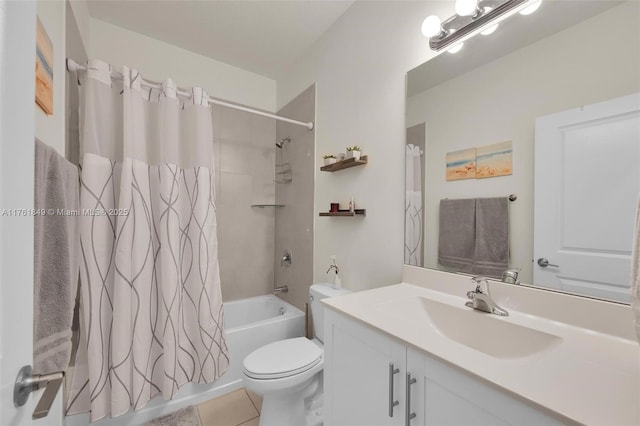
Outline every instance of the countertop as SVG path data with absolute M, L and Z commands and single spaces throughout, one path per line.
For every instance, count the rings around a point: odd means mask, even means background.
M 467 299 L 412 284 L 403 283 L 322 300 L 326 306 L 366 324 L 449 364 L 497 386 L 555 415 L 563 420 L 584 424 L 619 425 L 640 425 L 640 348 L 637 342 L 623 338 L 512 310 L 505 306 L 510 315 L 506 317 L 495 316 L 496 320 L 510 322 L 561 337 L 562 342 L 544 351 L 518 358 L 497 358 L 457 342 L 445 336 L 427 322 L 411 321 L 403 313 L 380 309 L 391 301 L 406 298 L 423 297 L 454 306 L 463 306 Z M 479 311 L 477 315 L 491 315 Z

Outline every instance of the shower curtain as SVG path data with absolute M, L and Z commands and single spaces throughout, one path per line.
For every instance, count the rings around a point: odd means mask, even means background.
M 405 200 L 405 252 L 404 263 L 408 265 L 423 266 L 423 261 L 422 248 L 423 242 L 422 187 L 421 152 L 420 147 L 410 144 L 406 144 L 406 166 L 405 187 L 406 191 Z
M 142 407 L 157 394 L 168 400 L 187 382 L 210 383 L 225 372 L 229 362 L 223 328 L 223 314 L 217 253 L 212 126 L 207 94 L 200 88 L 190 88 L 191 98 L 185 99 L 176 94 L 176 85 L 170 80 L 163 81 L 161 90 L 143 88 L 138 71 L 123 66 L 123 82 L 112 82 L 110 65 L 92 60 L 86 73 L 81 74 L 80 138 L 81 142 L 81 286 L 87 366 L 77 368 L 67 406 L 78 412 L 81 405 L 90 404 L 91 420 L 117 416 Z M 82 371 L 88 371 L 88 378 L 82 379 Z

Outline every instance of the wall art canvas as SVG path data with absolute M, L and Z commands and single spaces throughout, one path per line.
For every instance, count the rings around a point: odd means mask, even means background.
M 477 164 L 476 171 L 476 178 L 485 178 L 509 175 L 512 175 L 513 169 L 513 152 L 512 141 L 508 141 L 477 148 L 476 153 L 476 160 Z
M 54 88 L 53 83 L 53 48 L 52 43 L 43 26 L 39 18 L 37 19 L 36 52 L 36 103 L 47 115 L 53 115 Z
M 453 152 L 451 152 L 446 154 L 446 180 L 451 181 L 465 179 L 472 179 L 476 177 L 476 147 Z

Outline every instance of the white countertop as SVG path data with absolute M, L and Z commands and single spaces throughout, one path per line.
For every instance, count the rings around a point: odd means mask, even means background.
M 383 304 L 404 298 L 423 297 L 454 306 L 464 306 L 466 298 L 411 284 L 403 283 L 323 300 L 327 306 L 384 332 L 439 359 L 491 383 L 567 420 L 584 424 L 617 425 L 640 425 L 640 347 L 635 341 L 516 311 L 507 306 L 502 306 L 510 312 L 508 317 L 494 317 L 500 321 L 506 321 L 561 337 L 561 343 L 541 352 L 518 358 L 497 358 L 457 342 L 443 335 L 427 321 L 411 321 L 401 312 L 395 313 L 379 309 Z M 478 315 L 492 315 L 479 312 Z

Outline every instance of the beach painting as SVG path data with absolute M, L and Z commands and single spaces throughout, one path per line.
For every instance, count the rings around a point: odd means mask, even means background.
M 512 141 L 508 141 L 477 148 L 476 153 L 476 163 L 477 161 L 475 176 L 477 179 L 509 175 L 512 175 L 513 169 L 513 152 Z
M 472 179 L 476 177 L 476 147 L 453 152 L 451 152 L 446 154 L 446 180 L 451 181 L 465 179 Z
M 43 26 L 39 18 L 37 19 L 36 50 L 36 103 L 46 114 L 51 115 L 53 114 L 54 87 L 53 86 L 53 48 L 52 43 Z

